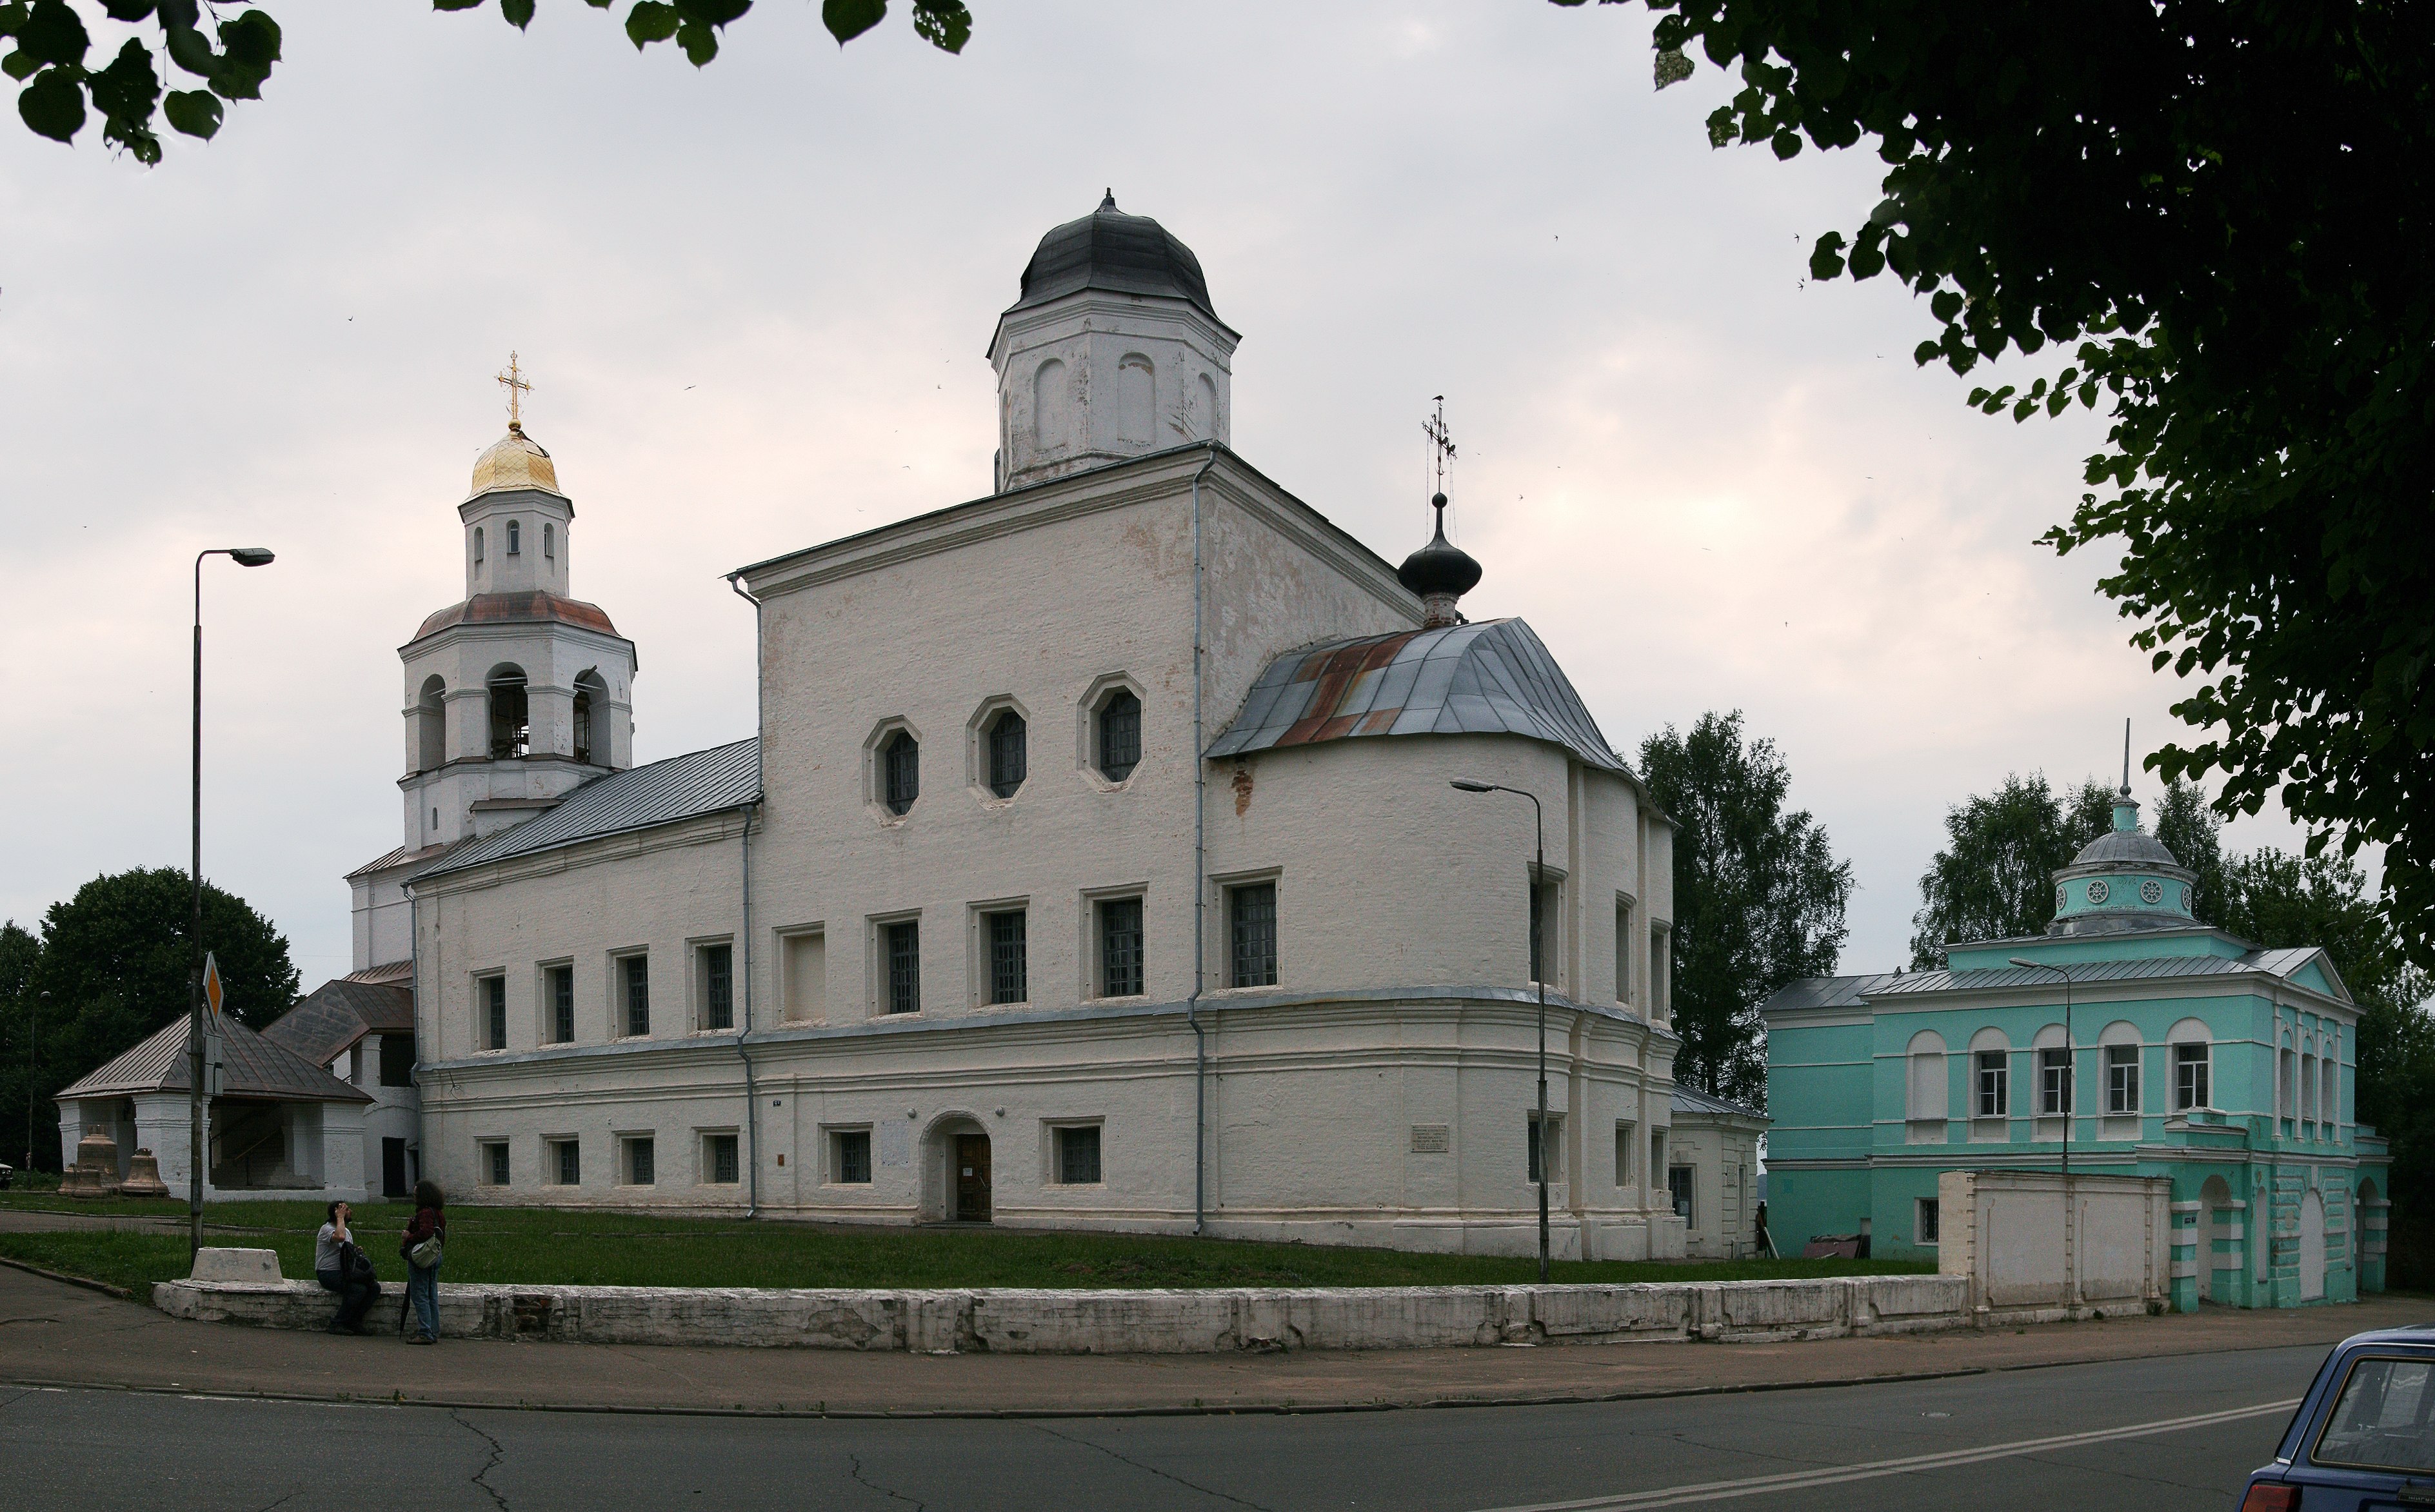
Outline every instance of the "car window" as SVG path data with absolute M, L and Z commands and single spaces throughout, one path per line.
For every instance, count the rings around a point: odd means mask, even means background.
M 2355 1361 L 2311 1456 L 2318 1464 L 2416 1471 L 2435 1469 L 2435 1425 L 2430 1425 L 2430 1414 L 2435 1414 L 2435 1381 L 2430 1381 L 2431 1362 L 2371 1356 Z

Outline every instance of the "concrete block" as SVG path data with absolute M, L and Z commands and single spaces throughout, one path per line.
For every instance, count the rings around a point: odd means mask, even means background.
M 276 1250 L 261 1248 L 203 1247 L 197 1251 L 189 1279 L 200 1281 L 277 1283 L 284 1280 Z

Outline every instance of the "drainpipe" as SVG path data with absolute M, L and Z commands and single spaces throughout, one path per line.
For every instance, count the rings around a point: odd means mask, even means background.
M 743 806 L 744 821 L 740 842 L 741 868 L 742 943 L 740 965 L 742 977 L 742 1025 L 735 1043 L 744 1073 L 747 1102 L 745 1126 L 748 1171 L 748 1219 L 758 1217 L 757 1087 L 748 1041 L 752 1029 L 752 952 L 751 833 L 760 800 L 758 797 Z M 732 590 L 755 609 L 756 773 L 765 737 L 761 601 L 741 586 L 738 573 L 727 575 Z
M 419 902 L 414 895 L 410 878 L 400 884 L 408 911 L 409 937 L 409 997 L 411 1015 L 414 1021 L 419 1061 L 421 1045 L 420 1005 L 420 942 Z M 416 1091 L 413 1134 L 418 1148 L 423 1131 L 423 1113 L 420 1079 L 414 1069 L 409 1068 L 408 1076 Z M 364 1180 L 366 1203 L 371 1201 L 371 1172 L 366 1171 Z M 375 1085 L 379 1085 L 379 1073 L 376 1065 L 373 1072 Z M 382 1196 L 387 1196 L 384 1166 Z
M 1193 604 L 1193 753 L 1195 771 L 1194 986 L 1187 1003 L 1187 1024 L 1195 1039 L 1195 1217 L 1192 1233 L 1200 1236 L 1205 1229 L 1206 1058 L 1205 1032 L 1196 1014 L 1205 983 L 1206 848 L 1205 835 L 1206 763 L 1203 726 L 1203 570 L 1201 483 L 1218 458 L 1218 442 L 1211 440 L 1208 458 L 1192 479 Z

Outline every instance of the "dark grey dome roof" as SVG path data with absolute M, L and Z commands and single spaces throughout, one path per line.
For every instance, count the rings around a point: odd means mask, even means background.
M 1043 237 L 1022 276 L 1020 297 L 1010 312 L 1038 305 L 1088 288 L 1145 296 L 1184 300 L 1217 320 L 1200 264 L 1192 250 L 1152 218 L 1118 211 L 1111 192 L 1093 215 L 1054 228 Z
M 1398 569 L 1398 580 L 1412 593 L 1425 597 L 1436 593 L 1459 596 L 1477 585 L 1484 570 L 1477 560 L 1445 539 L 1442 524 L 1446 497 L 1441 492 L 1431 500 L 1438 512 L 1437 531 L 1431 541 L 1408 557 Z
M 2169 850 L 2150 834 L 2138 831 L 2108 831 L 2083 847 L 2071 865 L 2075 867 L 2097 864 L 2178 867 L 2178 862 Z

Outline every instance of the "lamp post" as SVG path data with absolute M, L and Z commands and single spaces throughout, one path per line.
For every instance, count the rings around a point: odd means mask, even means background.
M 2077 1054 L 2073 1036 L 2071 993 L 2073 978 L 2066 968 L 2016 956 L 2010 958 L 2010 965 L 2029 970 L 2051 971 L 2060 976 L 2064 982 L 2065 1020 L 2065 1075 L 2063 1088 L 2062 1108 L 2063 1118 L 2062 1174 L 2067 1179 L 2069 1172 L 2069 1151 L 2072 1124 L 2076 1111 Z
M 272 552 L 263 547 L 211 548 L 199 553 L 194 563 L 194 617 L 192 645 L 192 949 L 189 1037 L 190 1118 L 190 1257 L 201 1247 L 204 1178 L 206 1098 L 204 1054 L 202 886 L 201 867 L 201 734 L 202 645 L 200 570 L 204 558 L 224 554 L 247 568 L 268 565 L 275 559 Z
M 1549 1280 L 1548 1105 L 1547 1096 L 1545 964 L 1540 958 L 1541 930 L 1533 928 L 1529 939 L 1531 971 L 1537 989 L 1537 1120 L 1531 1135 L 1537 1175 L 1539 1281 L 1544 1285 Z M 1529 905 L 1535 912 L 1544 877 L 1544 808 L 1536 795 L 1518 788 L 1469 779 L 1452 780 L 1451 786 L 1468 793 L 1506 792 L 1528 799 L 1533 804 L 1536 840 Z

